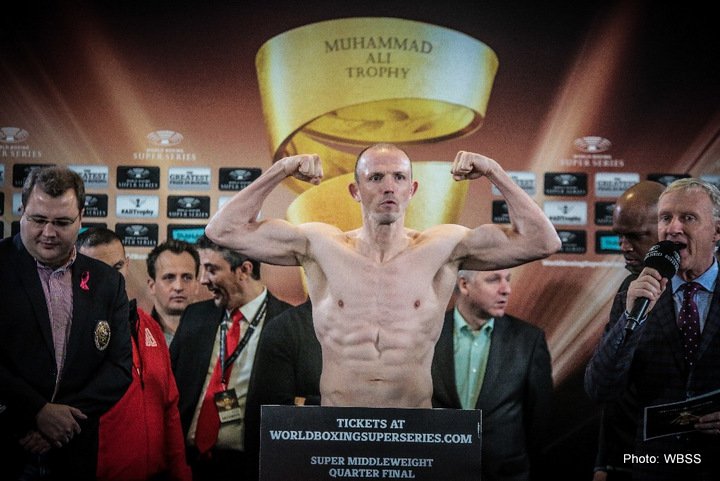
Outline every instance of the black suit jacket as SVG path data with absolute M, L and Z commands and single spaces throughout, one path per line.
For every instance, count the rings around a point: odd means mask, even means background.
M 638 479 L 690 479 L 703 470 L 710 470 L 713 476 L 706 479 L 720 479 L 720 437 L 695 433 L 663 437 L 643 441 L 643 407 L 680 401 L 689 397 L 720 389 L 720 282 L 716 282 L 695 365 L 690 369 L 685 363 L 672 295 L 672 286 L 669 281 L 665 290 L 643 324 L 637 327 L 631 336 L 625 336 L 625 292 L 619 293 L 610 316 L 610 320 L 602 339 L 588 365 L 585 374 L 585 387 L 588 394 L 595 401 L 610 401 L 618 399 L 628 387 L 633 389 L 640 408 L 637 412 L 637 430 L 635 440 L 635 453 L 653 455 L 663 459 L 667 453 L 684 453 L 701 454 L 702 464 L 648 463 L 631 465 Z
M 485 375 L 475 409 L 481 409 L 483 421 L 482 444 L 482 481 L 505 480 L 529 480 L 531 459 L 537 455 L 546 430 L 547 416 L 552 404 L 553 392 L 550 357 L 544 333 L 541 329 L 517 318 L 507 315 L 495 320 Z M 433 407 L 460 409 L 461 405 L 456 386 L 453 338 L 453 310 L 446 314 L 441 335 L 436 345 L 432 368 L 433 388 Z
M 98 418 L 121 398 L 131 381 L 132 358 L 128 317 L 128 300 L 122 275 L 104 263 L 78 254 L 72 268 L 73 312 L 63 375 L 53 402 L 77 407 L 90 417 L 87 421 L 80 421 L 82 432 L 63 448 L 50 450 L 51 464 L 75 478 L 95 475 Z M 0 440 L 2 451 L 9 461 L 11 470 L 26 462 L 25 454 L 19 450 L 18 439 L 36 427 L 35 418 L 38 411 L 52 399 L 57 371 L 51 327 L 43 289 L 36 267 L 36 262 L 24 247 L 19 235 L 0 241 L 0 368 Z M 107 346 L 97 345 L 96 327 L 105 320 L 111 329 Z M 80 288 L 82 273 L 89 273 L 88 290 Z
M 255 361 L 253 391 L 248 395 L 246 421 L 246 448 L 250 451 L 259 452 L 261 412 L 261 405 L 293 405 L 296 396 L 304 397 L 306 405 L 320 405 L 320 392 L 319 387 L 322 368 L 322 351 L 313 326 L 311 301 L 306 302 L 283 312 L 262 330 Z
M 212 299 L 191 304 L 187 307 L 182 316 L 177 330 L 170 347 L 170 353 L 172 365 L 179 392 L 179 408 L 184 437 L 187 437 L 196 407 L 199 401 L 213 349 L 218 328 L 225 314 L 225 308 L 217 307 Z M 266 318 L 262 329 L 253 335 L 261 335 L 263 330 L 271 323 L 276 316 L 291 306 L 275 297 L 268 291 L 268 301 Z M 248 392 L 248 400 L 253 394 L 256 365 L 254 362 Z M 246 424 L 245 431 L 247 440 L 250 429 Z
M 630 471 L 623 461 L 624 454 L 632 452 L 635 438 L 638 406 L 633 388 L 629 388 L 620 399 L 604 404 L 600 421 L 597 456 L 595 462 L 595 470 L 607 471 L 608 467 L 615 470 Z M 630 283 L 637 278 L 637 274 L 630 274 L 623 281 L 616 294 L 611 312 L 618 312 L 617 303 L 625 299 L 627 289 Z

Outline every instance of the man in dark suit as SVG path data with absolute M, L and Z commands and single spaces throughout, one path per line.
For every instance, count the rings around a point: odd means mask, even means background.
M 511 291 L 509 270 L 485 272 L 462 270 L 458 273 L 456 307 L 446 314 L 442 332 L 436 346 L 432 367 L 433 387 L 433 407 L 461 409 L 481 409 L 483 414 L 482 451 L 482 481 L 530 479 L 547 424 L 546 416 L 552 406 L 553 388 L 550 357 L 544 333 L 541 329 L 505 313 Z
M 203 236 L 196 242 L 203 270 L 200 281 L 214 294 L 212 299 L 189 305 L 184 312 L 170 348 L 171 360 L 180 394 L 179 405 L 181 420 L 188 449 L 188 462 L 192 465 L 194 481 L 206 479 L 236 479 L 243 476 L 247 479 L 257 479 L 258 453 L 245 448 L 256 448 L 257 443 L 247 442 L 248 437 L 258 435 L 245 426 L 246 401 L 254 389 L 254 363 L 258 340 L 264 325 L 291 305 L 274 298 L 260 279 L 260 264 L 230 249 L 222 248 Z M 222 345 L 228 362 L 224 372 L 217 364 Z M 216 386 L 213 379 L 214 371 L 223 372 L 214 376 L 222 381 Z M 233 343 L 233 325 L 238 325 L 239 330 Z M 222 405 L 227 405 L 228 411 L 217 411 Z
M 77 253 L 74 244 L 80 229 L 85 196 L 83 182 L 79 175 L 64 167 L 49 167 L 31 171 L 23 186 L 20 234 L 0 241 L 0 295 L 2 299 L 0 313 L 0 451 L 4 455 L 3 472 L 13 479 L 23 475 L 34 479 L 94 479 L 97 453 L 98 419 L 123 395 L 130 383 L 132 362 L 128 314 L 128 301 L 122 276 L 110 266 Z
M 711 184 L 689 178 L 675 181 L 664 190 L 658 203 L 658 239 L 678 243 L 680 259 L 677 274 L 670 280 L 663 278 L 657 270 L 647 267 L 629 285 L 624 302 L 616 303 L 602 339 L 588 365 L 585 376 L 585 388 L 590 398 L 602 402 L 618 399 L 628 388 L 635 391 L 639 406 L 634 451 L 626 462 L 633 473 L 633 479 L 648 480 L 701 480 L 720 479 L 720 410 L 715 410 L 700 417 L 685 433 L 645 439 L 642 408 L 681 401 L 720 389 L 720 286 L 717 281 L 718 265 L 715 255 L 715 246 L 720 237 L 720 191 Z M 637 323 L 635 329 L 628 329 L 628 317 L 638 299 L 643 297 L 649 300 L 649 313 Z M 692 327 L 696 332 L 685 340 L 682 333 Z M 673 455 L 689 455 L 678 460 Z
M 253 382 L 253 389 L 248 396 L 248 410 L 246 416 L 246 446 L 254 445 L 254 452 L 259 452 L 261 411 L 261 405 L 320 405 L 320 379 L 322 368 L 322 352 L 313 327 L 311 302 L 308 298 L 304 303 L 286 310 L 264 328 L 260 337 L 255 363 Z M 254 433 L 251 438 L 248 433 Z
M 661 183 L 649 180 L 643 180 L 630 187 L 616 200 L 612 218 L 613 231 L 619 236 L 619 245 L 625 261 L 625 267 L 631 273 L 622 281 L 613 303 L 624 302 L 624 294 L 630 282 L 636 279 L 642 270 L 645 256 L 652 246 L 657 243 L 657 204 L 664 187 Z M 631 472 L 623 463 L 623 455 L 631 451 L 634 443 L 637 403 L 631 390 L 616 401 L 607 403 L 603 406 L 598 441 L 598 450 L 595 462 L 593 481 L 626 481 L 631 479 Z
M 260 338 L 256 360 L 255 378 L 257 385 L 253 392 L 254 397 L 247 402 L 252 405 L 274 404 L 285 405 L 320 405 L 320 397 L 319 386 L 322 367 L 322 356 L 321 347 L 315 333 L 312 320 L 312 304 L 308 298 L 304 303 L 286 310 L 264 329 Z

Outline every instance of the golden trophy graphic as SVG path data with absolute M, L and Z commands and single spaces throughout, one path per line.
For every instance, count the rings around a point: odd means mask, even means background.
M 363 17 L 322 21 L 290 30 L 268 40 L 258 51 L 256 62 L 261 98 L 274 160 L 299 153 L 317 153 L 322 160 L 325 179 L 316 186 L 290 178 L 284 182 L 299 195 L 288 208 L 287 219 L 295 223 L 314 221 L 326 222 L 347 230 L 360 226 L 360 208 L 347 192 L 347 185 L 353 181 L 353 171 L 357 152 L 348 152 L 376 143 L 417 144 L 441 141 L 469 134 L 481 126 L 498 66 L 497 56 L 487 45 L 465 34 L 439 26 L 397 18 Z M 413 163 L 413 174 L 422 187 L 408 208 L 406 227 L 420 230 L 441 223 L 457 222 L 467 191 L 467 182 L 454 182 L 450 174 L 450 162 L 427 161 Z

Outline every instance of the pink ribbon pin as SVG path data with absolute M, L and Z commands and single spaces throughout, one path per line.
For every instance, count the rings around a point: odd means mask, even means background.
M 88 271 L 84 271 L 81 276 L 80 284 L 80 288 L 83 290 L 88 291 L 89 289 L 88 282 L 90 278 L 90 274 Z

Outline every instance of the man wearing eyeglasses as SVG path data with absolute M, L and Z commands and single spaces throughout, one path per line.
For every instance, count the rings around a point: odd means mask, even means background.
M 132 362 L 128 315 L 128 301 L 122 276 L 110 266 L 77 253 L 74 246 L 81 224 L 85 195 L 83 182 L 79 175 L 64 167 L 53 167 L 32 170 L 23 186 L 20 234 L 0 241 L 0 449 L 5 460 L 2 473 L 13 479 L 94 479 L 97 450 L 98 418 L 123 395 L 130 383 Z

